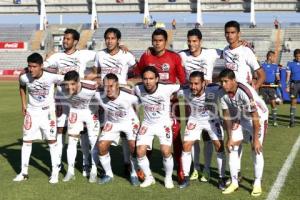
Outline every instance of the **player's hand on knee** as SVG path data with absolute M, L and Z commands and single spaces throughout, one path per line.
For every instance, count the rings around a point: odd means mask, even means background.
M 27 110 L 26 106 L 22 106 L 22 111 L 23 117 L 24 115 L 25 117 Z
M 262 151 L 262 146 L 258 140 L 257 140 L 253 142 L 253 147 L 252 147 L 256 154 L 260 154 Z
M 230 153 L 233 148 L 234 148 L 234 144 L 232 140 L 230 139 L 228 139 L 226 143 L 227 151 Z

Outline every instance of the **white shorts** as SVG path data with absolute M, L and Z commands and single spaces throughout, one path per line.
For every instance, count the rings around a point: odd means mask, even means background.
M 47 140 L 56 140 L 56 122 L 55 109 L 51 107 L 51 109 L 48 105 L 48 107 L 40 108 L 27 108 L 27 110 L 26 114 L 24 118 L 23 131 L 23 139 L 24 141 L 35 140 L 41 140 L 45 138 Z
M 88 109 L 77 109 L 71 108 L 69 113 L 68 120 L 68 134 L 75 135 L 79 135 L 82 130 L 83 132 L 84 127 L 84 123 L 85 123 L 87 128 L 88 134 L 90 136 L 98 136 L 99 134 L 100 126 L 97 114 L 93 113 Z
M 232 135 L 232 140 L 235 141 L 242 141 L 246 143 L 248 143 L 252 141 L 253 137 L 253 124 L 251 120 L 242 120 L 238 121 L 237 120 L 234 124 L 233 122 Z M 268 122 L 267 120 L 261 120 L 259 121 L 260 125 L 258 134 L 260 143 L 263 144 L 264 136 L 266 133 Z
M 139 130 L 139 133 L 138 133 L 136 146 L 145 145 L 147 145 L 149 150 L 153 149 L 152 148 L 153 139 L 155 135 L 159 138 L 160 144 L 160 145 L 164 145 L 171 146 L 172 144 L 173 133 L 172 132 L 172 122 L 170 121 L 169 123 L 167 122 L 159 124 L 148 124 L 143 122 Z
M 139 121 L 136 117 L 136 119 L 134 119 L 119 123 L 115 123 L 107 121 L 108 122 L 104 123 L 104 126 L 99 138 L 99 141 L 112 141 L 112 145 L 118 145 L 120 137 L 120 133 L 122 132 L 125 133 L 127 140 L 130 140 L 135 141 L 139 127 Z
M 202 121 L 193 119 L 189 119 L 187 123 L 187 124 L 184 135 L 184 141 L 192 141 L 201 140 L 202 129 L 207 131 L 209 135 L 211 140 L 223 140 L 224 138 L 224 132 L 219 120 Z
M 67 127 L 67 121 L 70 108 L 70 106 L 69 104 L 62 93 L 58 91 L 57 92 L 55 98 L 56 111 L 57 123 L 57 127 Z

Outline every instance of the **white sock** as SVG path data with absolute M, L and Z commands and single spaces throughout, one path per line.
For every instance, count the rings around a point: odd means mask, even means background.
M 199 159 L 200 155 L 200 146 L 199 141 L 195 141 L 194 146 L 193 144 L 191 154 L 194 166 L 194 170 L 196 170 L 200 171 L 200 163 Z
M 28 173 L 28 169 L 30 157 L 32 150 L 32 143 L 27 143 L 23 142 L 21 154 L 21 174 L 25 174 L 27 175 Z
M 77 153 L 77 144 L 79 139 L 78 138 L 69 136 L 67 152 L 68 169 L 68 172 L 72 174 L 76 173 L 75 172 L 74 168 L 75 166 L 75 161 Z
M 58 172 L 60 163 L 60 159 L 58 153 L 58 145 L 56 141 L 55 143 L 49 144 L 50 155 L 51 157 L 52 171 L 54 172 Z
M 191 152 L 186 152 L 182 151 L 182 158 L 181 156 L 182 161 L 184 176 L 189 176 L 191 163 Z
M 130 158 L 131 167 L 131 171 L 130 175 L 134 177 L 137 177 L 136 171 L 138 170 L 137 165 L 137 159 L 131 155 Z
M 145 157 L 137 158 L 139 167 L 141 168 L 144 173 L 146 178 L 150 176 L 152 176 L 152 175 L 149 165 L 149 161 L 147 157 L 148 156 L 143 156 Z
M 129 164 L 130 162 L 130 152 L 129 148 L 128 141 L 127 139 L 122 137 L 122 146 L 124 161 L 125 164 Z
M 238 150 L 238 153 L 240 158 L 240 162 L 238 164 L 238 172 L 242 171 L 241 170 L 241 164 L 242 158 L 241 160 L 243 153 L 243 146 L 241 143 Z
M 83 166 L 90 166 L 89 158 L 90 152 L 89 143 L 88 134 L 86 133 L 82 134 L 80 134 L 80 143 L 83 159 Z
M 107 155 L 99 156 L 99 159 L 102 165 L 103 169 L 104 169 L 107 176 L 113 177 L 113 173 L 111 167 L 111 158 L 109 153 L 105 154 Z
M 204 156 L 205 160 L 204 169 L 206 172 L 210 172 L 211 160 L 212 160 L 213 146 L 212 141 L 204 141 Z
M 225 177 L 225 171 L 226 163 L 226 159 L 225 152 L 217 152 L 217 162 L 219 177 L 221 178 Z
M 252 154 L 254 166 L 254 172 L 255 176 L 254 185 L 257 186 L 261 186 L 261 181 L 263 173 L 264 165 L 264 160 L 263 153 L 257 154 L 253 151 L 252 150 Z
M 93 173 L 97 173 L 97 166 L 99 162 L 98 151 L 98 147 L 97 149 L 96 145 L 98 138 L 98 136 L 97 135 L 93 135 L 88 137 L 89 141 L 89 145 L 91 146 L 91 159 L 92 163 L 91 172 Z
M 65 134 L 59 133 L 57 133 L 57 143 L 58 147 L 57 145 L 58 151 L 58 155 L 60 160 L 60 164 L 61 164 L 63 149 L 65 142 Z
M 229 154 L 229 165 L 231 177 L 232 183 L 238 185 L 238 168 L 240 160 L 240 158 L 238 152 L 238 146 L 234 146 L 234 147 Z
M 165 177 L 172 178 L 174 164 L 173 157 L 171 154 L 169 157 L 165 158 L 163 158 L 163 163 L 165 171 Z

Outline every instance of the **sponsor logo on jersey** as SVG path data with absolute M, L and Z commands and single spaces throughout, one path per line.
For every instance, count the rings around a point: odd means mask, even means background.
M 168 72 L 170 69 L 170 65 L 167 63 L 163 63 L 161 67 L 164 72 Z

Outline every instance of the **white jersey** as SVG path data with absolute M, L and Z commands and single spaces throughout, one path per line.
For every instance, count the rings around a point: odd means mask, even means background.
M 120 92 L 119 96 L 115 99 L 111 100 L 106 96 L 102 93 L 97 93 L 96 98 L 105 111 L 105 115 L 106 119 L 105 121 L 108 121 L 114 123 L 120 123 L 124 121 L 132 120 L 133 119 L 137 120 L 137 116 L 133 108 L 133 105 L 137 105 L 138 103 L 138 97 L 132 94 L 129 90 L 124 88 L 120 88 Z
M 200 71 L 204 73 L 204 77 L 206 81 L 207 80 L 212 81 L 212 80 L 214 65 L 217 59 L 221 57 L 222 51 L 217 49 L 202 49 L 201 53 L 199 56 L 195 57 L 191 54 L 189 50 L 186 50 L 179 52 L 179 54 L 182 60 L 182 63 L 185 69 L 186 75 L 187 80 L 193 71 Z
M 50 67 L 57 68 L 59 74 L 63 74 L 63 75 L 70 71 L 74 70 L 78 72 L 80 76 L 80 78 L 84 78 L 84 74 L 86 67 L 86 66 L 89 61 L 93 61 L 95 60 L 96 52 L 88 50 L 76 50 L 75 52 L 71 54 L 67 54 L 63 52 L 56 53 L 50 56 L 44 63 L 44 68 Z
M 268 111 L 268 109 L 264 101 L 259 97 L 257 93 L 249 84 L 245 83 L 238 83 L 238 87 L 236 92 L 234 93 L 236 94 L 227 94 L 224 90 L 220 100 L 220 101 L 222 109 L 228 109 L 232 118 L 235 120 L 238 120 L 242 118 L 246 118 L 250 119 L 250 113 L 257 111 L 260 118 L 267 117 Z
M 234 71 L 235 72 L 236 80 L 240 82 L 247 83 L 251 83 L 252 79 L 252 70 L 255 71 L 260 68 L 260 66 L 255 55 L 251 49 L 242 45 L 234 49 L 230 49 L 229 46 L 225 47 L 225 48 L 223 52 L 223 57 L 225 60 L 225 67 Z
M 67 101 L 70 104 L 71 108 L 80 109 L 89 109 L 89 105 L 91 101 L 95 95 L 97 90 L 97 86 L 95 82 L 87 80 L 81 80 L 80 82 L 81 86 L 81 90 L 76 94 L 71 96 L 66 96 Z M 67 95 L 67 94 L 64 90 L 64 89 L 62 90 L 63 94 Z
M 198 121 L 198 120 L 205 121 L 206 121 L 218 118 L 218 111 L 217 107 L 218 101 L 218 94 L 220 89 L 221 89 L 219 85 L 212 83 L 213 84 L 208 84 L 205 88 L 205 92 L 200 96 L 194 96 L 191 91 L 190 88 L 186 88 L 180 91 L 179 90 L 179 95 L 183 96 L 190 107 L 191 111 L 191 113 L 189 117 L 189 121 L 191 119 Z
M 53 105 L 54 101 L 54 85 L 62 82 L 64 77 L 61 75 L 57 75 L 56 72 L 53 73 L 49 71 L 43 69 L 43 73 L 41 77 L 37 79 L 33 78 L 30 73 L 26 73 L 21 75 L 19 79 L 19 82 L 21 86 L 26 86 L 28 89 L 28 94 L 29 98 L 28 103 L 28 107 L 37 108 L 41 108 Z
M 145 89 L 144 85 L 142 84 L 137 84 L 135 87 L 135 93 L 139 98 L 141 102 L 144 107 L 144 122 L 151 124 L 156 124 L 164 122 L 169 122 L 171 121 L 170 114 L 171 110 L 170 109 L 170 98 L 173 93 L 178 91 L 180 89 L 180 85 L 176 84 L 165 84 L 159 83 L 155 92 L 151 93 L 148 93 Z
M 102 81 L 103 79 L 107 74 L 112 73 L 116 75 L 117 75 L 120 84 L 127 84 L 127 79 L 128 69 L 136 64 L 136 60 L 134 56 L 129 52 L 124 53 L 121 49 L 117 54 L 113 55 L 110 55 L 107 51 L 107 49 L 102 49 L 104 50 L 99 51 L 96 56 L 95 65 L 96 67 L 100 68 L 101 72 L 101 77 Z

